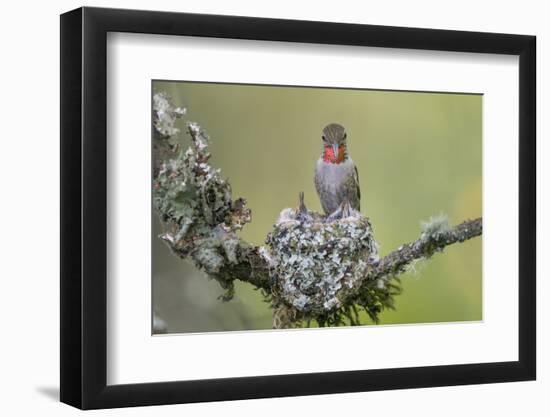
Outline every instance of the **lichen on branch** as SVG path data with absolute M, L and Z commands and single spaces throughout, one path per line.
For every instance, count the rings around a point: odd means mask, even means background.
M 165 231 L 160 237 L 171 249 L 174 253 L 183 258 L 190 257 L 198 267 L 217 280 L 226 291 L 223 299 L 230 299 L 233 293 L 233 278 L 223 271 L 235 269 L 248 255 L 251 248 L 238 238 L 235 232 L 251 220 L 251 211 L 246 208 L 244 199 L 232 200 L 231 188 L 228 182 L 220 176 L 220 169 L 215 169 L 209 164 L 210 154 L 208 150 L 209 138 L 199 125 L 191 122 L 187 122 L 187 132 L 191 138 L 191 144 L 187 149 L 183 150 L 170 140 L 170 136 L 164 136 L 168 132 L 173 134 L 179 132 L 174 126 L 176 120 L 186 112 L 173 110 L 166 105 L 168 98 L 164 95 L 155 95 L 153 102 L 153 125 L 159 134 L 159 151 L 163 151 L 169 158 L 158 162 L 154 169 L 156 173 L 153 184 L 153 200 L 155 208 L 163 224 Z
M 197 267 L 216 280 L 226 292 L 220 298 L 230 300 L 234 293 L 234 280 L 240 280 L 249 283 L 260 289 L 273 309 L 273 327 L 278 328 L 294 327 L 314 321 L 321 325 L 360 325 L 359 312 L 362 308 L 376 324 L 383 309 L 394 308 L 395 296 L 401 293 L 400 275 L 416 261 L 429 258 L 449 245 L 478 236 L 483 232 L 481 218 L 452 227 L 445 216 L 437 216 L 422 224 L 421 237 L 380 259 L 370 220 L 344 202 L 336 216 L 327 217 L 306 209 L 302 195 L 296 209 L 284 208 L 266 240 L 266 246 L 254 246 L 238 237 L 237 232 L 251 221 L 251 212 L 243 198 L 233 199 L 230 184 L 222 177 L 221 172 L 210 165 L 209 137 L 197 123 L 186 122 L 187 132 L 191 140 L 190 146 L 184 150 L 173 140 L 180 131 L 175 126 L 176 120 L 187 114 L 185 109 L 174 107 L 166 93 L 157 93 L 153 98 L 154 155 L 153 160 L 153 199 L 155 208 L 165 231 L 159 236 L 178 257 L 191 259 Z
M 478 218 L 473 220 L 468 220 L 452 228 L 447 220 L 437 226 L 436 224 L 442 220 L 432 218 L 430 222 L 422 223 L 423 229 L 420 238 L 413 242 L 402 245 L 396 250 L 387 255 L 374 264 L 372 269 L 367 277 L 370 280 L 382 279 L 400 274 L 406 271 L 410 264 L 417 260 L 428 259 L 436 253 L 442 252 L 446 247 L 455 243 L 459 243 L 481 235 L 482 233 L 482 219 Z

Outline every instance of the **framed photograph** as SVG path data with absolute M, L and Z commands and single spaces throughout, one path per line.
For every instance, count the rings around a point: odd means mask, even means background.
M 532 380 L 536 377 L 535 36 L 224 16 L 93 8 L 82 8 L 61 15 L 61 402 L 86 409 Z

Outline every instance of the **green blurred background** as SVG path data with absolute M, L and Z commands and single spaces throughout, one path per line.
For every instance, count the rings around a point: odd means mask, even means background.
M 182 130 L 177 139 L 186 146 L 189 142 L 185 127 L 185 121 L 197 121 L 212 138 L 212 163 L 231 182 L 234 198 L 245 197 L 252 212 L 252 221 L 241 233 L 242 238 L 261 246 L 282 208 L 296 206 L 299 192 L 304 191 L 308 208 L 321 211 L 313 182 L 314 165 L 321 152 L 321 129 L 330 122 L 337 122 L 347 127 L 349 152 L 359 170 L 362 198 L 362 213 L 370 218 L 383 255 L 418 237 L 420 232 L 420 221 L 442 212 L 447 214 L 453 224 L 482 215 L 482 95 L 268 86 L 161 81 L 153 81 L 153 92 L 165 91 L 171 96 L 175 105 L 186 107 L 188 114 L 176 124 Z M 271 329 L 271 311 L 258 292 L 249 285 L 237 283 L 235 299 L 225 303 L 216 299 L 224 291 L 189 263 L 176 258 L 156 237 L 161 231 L 157 218 L 153 216 L 153 305 L 156 312 L 167 324 L 169 333 L 264 329 Z M 477 238 L 447 248 L 445 252 L 417 265 L 416 270 L 402 275 L 403 292 L 396 300 L 396 310 L 382 312 L 381 324 L 482 320 L 482 240 Z M 362 322 L 370 325 L 370 320 L 363 313 Z

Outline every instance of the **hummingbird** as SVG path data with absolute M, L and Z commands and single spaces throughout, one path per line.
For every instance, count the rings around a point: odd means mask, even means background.
M 322 140 L 323 150 L 321 155 L 316 164 L 315 175 L 314 179 L 317 192 L 319 196 L 323 210 L 327 216 L 334 214 L 339 209 L 342 204 L 346 202 L 354 209 L 360 211 L 360 191 L 358 173 L 356 166 L 348 154 L 347 147 L 347 135 L 345 129 L 342 125 L 335 123 L 330 123 L 322 131 Z

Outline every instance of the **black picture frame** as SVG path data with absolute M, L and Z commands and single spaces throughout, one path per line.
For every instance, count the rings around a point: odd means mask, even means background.
M 61 337 L 61 401 L 79 408 L 86 409 L 290 396 L 532 380 L 536 378 L 536 120 L 536 40 L 533 36 L 303 21 L 148 11 L 93 8 L 84 7 L 61 15 Z M 519 56 L 519 325 L 519 361 L 506 362 L 264 376 L 107 386 L 107 284 L 107 180 L 106 41 L 108 32 L 121 32 L 329 44 L 515 55 Z

